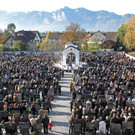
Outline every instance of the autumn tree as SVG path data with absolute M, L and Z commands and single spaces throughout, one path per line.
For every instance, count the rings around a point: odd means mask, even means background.
M 62 34 L 61 33 L 60 40 L 63 45 L 71 41 L 73 41 L 78 44 L 79 49 L 80 48 L 82 43 L 83 43 L 83 39 L 85 32 L 85 30 L 81 28 L 79 24 L 70 23 L 70 25 L 66 27 L 66 29 Z
M 2 43 L 7 39 L 7 35 L 3 32 L 2 31 L 1 29 L 0 32 L 0 44 L 4 44 Z
M 4 49 L 4 45 L 0 44 L 0 51 L 3 51 Z
M 126 32 L 125 36 L 124 37 L 124 43 L 125 47 L 129 49 L 130 50 L 134 50 L 135 48 L 135 16 L 134 14 L 131 18 L 126 21 L 126 25 L 124 25 Z

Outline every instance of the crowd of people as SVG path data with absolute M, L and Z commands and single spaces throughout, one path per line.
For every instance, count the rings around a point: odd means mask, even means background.
M 80 123 L 81 125 L 80 134 L 84 135 L 87 131 L 87 123 L 94 123 L 95 132 L 98 131 L 104 133 L 102 134 L 107 134 L 111 132 L 111 125 L 116 124 L 121 125 L 122 130 L 124 122 L 132 121 L 130 126 L 131 126 L 133 130 L 127 130 L 124 132 L 129 132 L 129 134 L 135 134 L 135 60 L 131 59 L 127 57 L 123 54 L 113 53 L 114 54 L 108 53 L 103 54 L 94 54 L 90 55 L 82 54 L 80 57 L 81 62 L 86 62 L 88 66 L 87 68 L 80 68 L 74 71 L 73 78 L 73 82 L 70 82 L 70 88 L 72 96 L 71 102 L 70 106 L 72 114 L 70 120 L 70 130 L 69 130 L 71 134 L 75 133 L 76 129 L 75 123 Z M 102 128 L 99 127 L 102 125 Z
M 83 135 L 87 132 L 87 123 L 94 123 L 94 128 L 95 132 L 98 130 L 105 134 L 111 132 L 110 128 L 112 124 L 119 124 L 123 129 L 123 122 L 132 122 L 133 129 L 132 132 L 134 135 L 135 131 L 135 64 L 135 60 L 130 59 L 123 54 L 113 53 L 114 54 L 109 53 L 101 54 L 96 54 L 88 55 L 84 54 L 80 55 L 80 61 L 87 63 L 87 67 L 81 67 L 73 72 L 73 82 L 70 82 L 70 91 L 72 96 L 70 106 L 71 111 L 70 126 L 69 130 L 71 134 L 75 134 L 75 124 L 80 122 L 81 126 L 79 133 Z M 55 56 L 48 54 L 32 54 L 0 54 L 0 135 L 5 130 L 7 135 L 9 133 L 12 135 L 16 134 L 18 132 L 17 127 L 19 127 L 22 133 L 21 129 L 22 123 L 26 125 L 22 127 L 28 127 L 28 132 L 41 132 L 41 129 L 36 129 L 43 125 L 44 133 L 48 133 L 48 125 L 51 131 L 53 124 L 49 119 L 48 115 L 51 110 L 52 112 L 52 106 L 51 102 L 54 96 L 61 95 L 61 87 L 59 83 L 60 78 L 64 76 L 64 71 L 60 68 L 54 66 Z M 131 130 L 129 130 L 129 134 L 131 134 Z M 36 127 L 37 124 L 41 125 Z M 102 125 L 102 128 L 99 126 Z
M 34 124 L 41 123 L 43 123 L 42 124 L 44 128 L 44 133 L 48 133 L 48 127 L 49 121 L 48 114 L 51 110 L 52 112 L 51 101 L 52 101 L 54 96 L 57 95 L 61 95 L 61 87 L 59 84 L 60 77 L 64 75 L 64 71 L 59 68 L 54 66 L 54 62 L 55 60 L 53 56 L 54 55 L 44 54 L 40 54 L 40 55 L 32 53 L 28 55 L 24 54 L 1 54 L 0 57 L 0 124 L 1 122 L 0 129 L 0 135 L 3 130 L 1 129 L 5 129 L 7 135 L 9 133 L 13 135 L 17 132 L 17 128 L 13 128 L 8 125 L 11 125 L 17 127 L 18 127 L 20 123 L 27 122 L 31 129 L 31 132 L 35 131 L 34 128 Z M 48 110 L 45 114 L 44 116 L 39 115 L 39 111 L 43 111 L 44 110 Z

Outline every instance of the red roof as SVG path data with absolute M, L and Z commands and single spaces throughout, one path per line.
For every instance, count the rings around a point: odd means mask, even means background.
M 91 36 L 91 34 L 89 34 L 85 36 L 84 39 L 85 40 L 89 39 Z

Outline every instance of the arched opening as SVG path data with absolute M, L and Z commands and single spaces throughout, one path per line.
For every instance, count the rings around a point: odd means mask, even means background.
M 66 59 L 66 64 L 73 65 L 71 64 L 75 64 L 76 60 L 76 57 L 74 53 L 72 52 L 71 52 L 67 54 Z

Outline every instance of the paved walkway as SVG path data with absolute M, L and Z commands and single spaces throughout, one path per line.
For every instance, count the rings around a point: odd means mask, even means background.
M 52 132 L 49 131 L 49 135 L 69 135 L 69 120 L 71 115 L 70 108 L 71 95 L 70 92 L 69 83 L 72 79 L 72 74 L 70 73 L 65 72 L 64 76 L 65 77 L 61 78 L 60 82 L 62 93 L 62 95 L 57 98 L 56 97 L 52 103 L 53 103 L 53 109 L 52 107 L 53 111 L 51 113 L 50 111 L 49 118 L 52 120 L 53 124 Z

